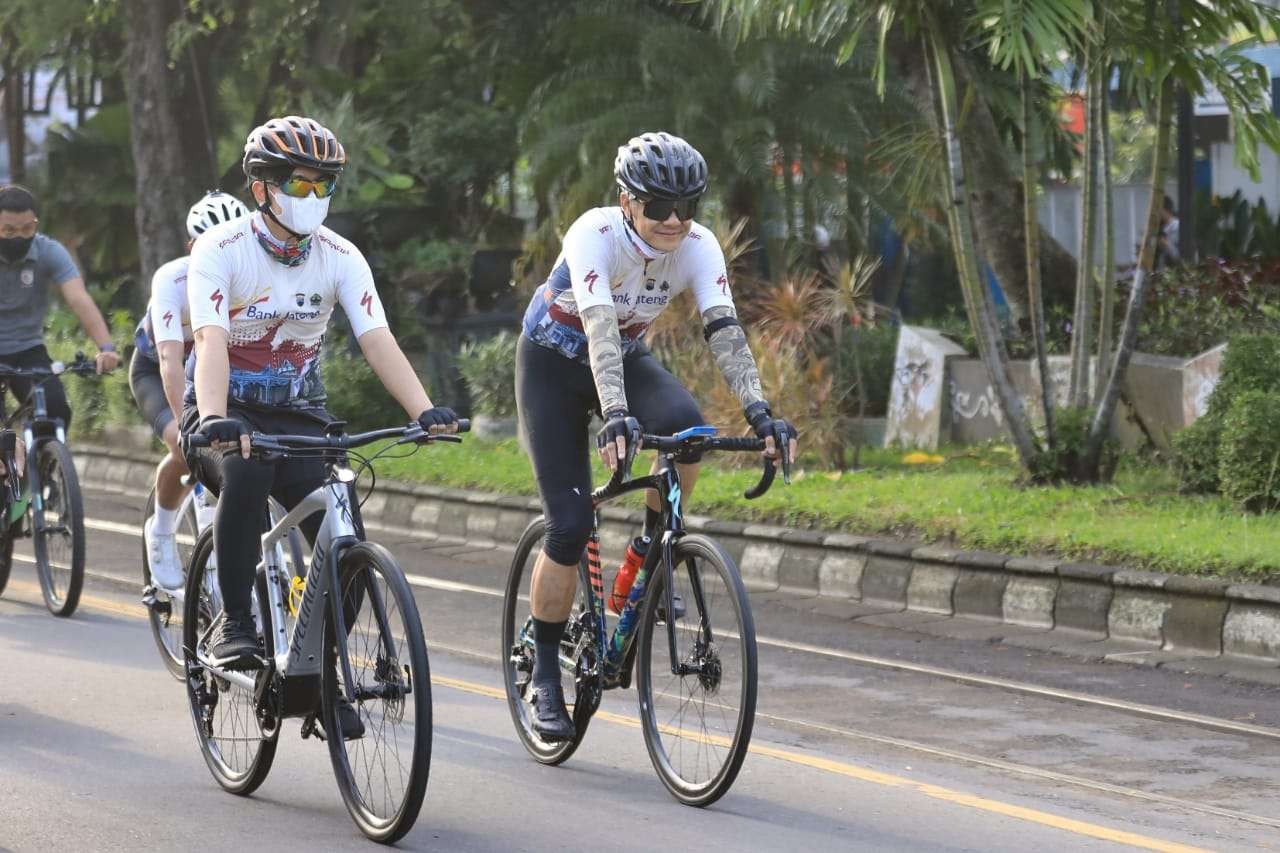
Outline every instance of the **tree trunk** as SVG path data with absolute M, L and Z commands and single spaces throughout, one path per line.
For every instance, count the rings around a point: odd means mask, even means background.
M 1093 318 L 1094 272 L 1094 244 L 1097 225 L 1097 168 L 1099 159 L 1097 142 L 1098 74 L 1096 57 L 1091 50 L 1086 52 L 1086 98 L 1085 141 L 1082 183 L 1080 255 L 1078 264 L 1075 309 L 1073 316 L 1069 397 L 1072 406 L 1082 408 L 1088 406 L 1090 398 L 1090 361 L 1093 351 L 1091 334 Z
M 1008 369 L 1008 356 L 1000 326 L 997 322 L 991 292 L 980 275 L 961 145 L 956 129 L 958 102 L 951 58 L 938 33 L 930 33 L 929 41 L 944 135 L 944 145 L 948 174 L 946 185 L 948 217 L 956 263 L 979 350 L 998 402 L 1003 410 L 1008 431 L 1025 470 L 1030 470 L 1040 453 L 1020 395 L 1014 387 Z
M 1094 383 L 1095 393 L 1093 398 L 1095 405 L 1100 400 L 1112 357 L 1115 291 L 1115 236 L 1111 170 L 1112 158 L 1112 145 L 1110 134 L 1109 84 L 1111 68 L 1107 62 L 1103 72 L 1104 89 L 1101 95 L 1098 132 L 1101 152 L 1100 177 L 1100 204 L 1103 232 L 1102 271 L 1100 279 L 1100 298 L 1098 344 L 1098 357 Z
M 1163 202 L 1163 190 L 1167 168 L 1167 153 L 1171 132 L 1174 82 L 1170 71 L 1161 83 L 1157 112 L 1157 136 L 1153 158 L 1151 190 L 1144 239 L 1127 306 L 1123 329 L 1114 363 L 1111 368 L 1106 386 L 1092 420 L 1089 434 L 1080 459 L 1079 479 L 1094 482 L 1099 478 L 1102 449 L 1106 439 L 1119 395 L 1135 345 L 1147 280 L 1153 267 L 1155 251 L 1160 229 L 1160 213 Z
M 1037 365 L 1041 385 L 1046 445 L 1051 454 L 1057 447 L 1055 421 L 1055 403 L 1052 377 L 1048 363 L 1044 313 L 1044 303 L 1041 285 L 1039 247 L 1039 228 L 1037 204 L 1033 189 L 1038 183 L 1038 163 L 1032 159 L 1033 149 L 1038 153 L 1032 132 L 1032 116 L 1030 106 L 1029 81 L 1024 71 L 1020 82 L 1021 108 L 1023 129 L 1022 146 L 1024 232 L 1026 236 L 1026 269 L 1030 318 Z
M 201 191 L 202 176 L 191 177 L 190 156 L 177 132 L 178 116 L 171 94 L 181 86 L 178 73 L 168 67 L 167 30 L 175 18 L 175 5 L 165 0 L 124 0 L 123 7 L 126 36 L 124 66 L 128 69 L 126 89 L 133 159 L 138 165 L 135 184 L 136 196 L 135 220 L 139 242 L 140 286 L 145 292 L 157 267 L 184 252 L 186 211 Z
M 24 74 L 16 59 L 16 44 L 11 37 L 6 39 L 9 44 L 3 66 L 4 94 L 3 98 L 8 149 L 10 183 L 26 183 L 25 164 L 25 114 L 24 91 Z
M 794 177 L 792 169 L 793 157 L 792 149 L 785 143 L 781 143 L 780 148 L 783 160 L 782 174 L 787 235 L 788 240 L 796 238 L 796 226 L 797 206 Z M 786 265 L 785 258 L 782 265 Z

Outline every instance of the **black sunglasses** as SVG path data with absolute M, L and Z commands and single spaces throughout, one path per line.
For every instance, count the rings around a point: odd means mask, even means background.
M 635 200 L 642 203 L 644 216 L 652 221 L 665 222 L 674 211 L 681 222 L 689 221 L 695 217 L 700 197 L 696 197 L 677 200 L 661 199 L 644 199 L 633 196 Z

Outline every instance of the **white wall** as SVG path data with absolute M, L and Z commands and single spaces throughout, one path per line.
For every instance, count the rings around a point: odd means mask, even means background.
M 1114 186 L 1112 192 L 1115 232 L 1115 254 L 1117 267 L 1128 266 L 1136 262 L 1136 247 L 1141 238 L 1150 199 L 1150 184 L 1127 184 Z M 1080 248 L 1081 189 L 1077 186 L 1057 186 L 1046 189 L 1040 199 L 1039 215 L 1042 227 L 1078 259 Z M 1095 238 L 1095 263 L 1102 263 L 1102 223 L 1098 222 Z M 1176 186 L 1171 183 L 1166 186 L 1166 192 L 1176 194 Z
M 1215 195 L 1226 197 L 1240 190 L 1248 202 L 1255 203 L 1262 197 L 1273 216 L 1280 207 L 1280 156 L 1274 151 L 1264 146 L 1259 147 L 1260 181 L 1254 183 L 1246 171 L 1236 166 L 1234 162 L 1234 145 L 1228 141 L 1212 144 L 1210 151 L 1212 174 L 1212 190 Z

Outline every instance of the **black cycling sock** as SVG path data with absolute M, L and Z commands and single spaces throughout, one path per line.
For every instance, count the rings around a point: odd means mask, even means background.
M 648 507 L 646 503 L 644 527 L 642 532 L 642 536 L 645 540 L 652 541 L 658 534 L 658 527 L 661 522 L 661 512 Z
M 533 683 L 560 682 L 559 654 L 559 646 L 567 625 L 567 621 L 551 622 L 541 620 L 533 617 L 533 637 L 535 649 L 535 659 L 532 679 Z

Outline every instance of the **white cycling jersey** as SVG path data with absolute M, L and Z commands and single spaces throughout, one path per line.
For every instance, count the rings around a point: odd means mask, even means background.
M 649 326 L 677 294 L 690 288 L 701 312 L 720 306 L 734 307 L 723 254 L 713 232 L 694 222 L 688 235 L 675 250 L 663 253 L 644 243 L 627 223 L 619 207 L 594 208 L 578 218 L 566 233 L 557 262 L 547 281 L 536 290 L 523 318 L 523 331 L 531 340 L 581 362 L 588 359 L 587 340 L 579 318 L 580 310 L 597 305 L 613 305 L 617 314 L 625 352 L 633 351 Z
M 305 261 L 289 267 L 274 259 L 259 241 L 268 239 L 261 212 L 214 226 L 197 240 L 191 256 L 188 285 L 192 329 L 216 326 L 228 331 L 232 400 L 284 406 L 323 401 L 324 393 L 319 370 L 319 353 L 335 305 L 341 304 L 356 337 L 388 325 L 367 261 L 354 245 L 328 228 L 320 227 L 313 236 Z
M 149 302 L 145 313 L 135 332 L 135 344 L 141 355 L 158 362 L 157 343 L 164 341 L 174 341 L 184 344 L 184 355 L 189 353 L 193 340 L 187 297 L 187 279 L 190 256 L 182 256 L 165 263 L 153 275 Z

